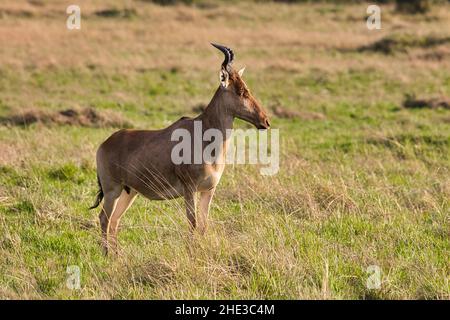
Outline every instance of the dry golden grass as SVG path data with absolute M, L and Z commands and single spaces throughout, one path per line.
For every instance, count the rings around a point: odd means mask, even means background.
M 96 213 L 86 211 L 96 192 L 94 152 L 100 143 L 116 129 L 103 125 L 93 127 L 33 124 L 25 127 L 0 125 L 0 298 L 93 298 L 154 298 L 359 299 L 382 298 L 413 299 L 449 299 L 450 180 L 448 111 L 442 108 L 413 110 L 401 107 L 406 94 L 416 94 L 417 99 L 450 95 L 449 42 L 426 47 L 420 38 L 444 39 L 450 36 L 450 7 L 436 7 L 425 16 L 397 15 L 391 5 L 382 5 L 382 31 L 368 31 L 365 24 L 366 5 L 251 3 L 214 3 L 203 7 L 172 6 L 164 7 L 141 1 L 78 1 L 82 11 L 82 30 L 66 30 L 66 1 L 21 1 L 5 0 L 0 3 L 0 117 L 31 109 L 40 114 L 54 115 L 63 110 L 93 108 L 101 115 L 120 114 L 140 128 L 161 128 L 181 116 L 199 113 L 198 106 L 208 102 L 217 86 L 217 72 L 222 58 L 208 42 L 226 43 L 236 51 L 236 67 L 247 65 L 246 77 L 249 87 L 268 109 L 274 106 L 272 123 L 281 133 L 280 173 L 272 177 L 262 177 L 255 166 L 229 166 L 213 200 L 210 232 L 204 237 L 189 238 L 182 201 L 152 202 L 139 198 L 124 218 L 120 237 L 122 252 L 117 258 L 103 258 L 98 243 L 100 239 Z M 67 265 L 81 266 L 82 289 L 70 290 L 65 286 Z M 382 270 L 382 286 L 378 291 L 367 288 L 367 266 L 378 265 Z M 398 40 L 389 54 L 359 50 L 385 38 Z M 101 17 L 97 13 L 108 9 L 127 10 L 122 17 Z
M 367 68 L 388 65 L 388 70 L 393 67 L 388 59 L 379 59 L 375 56 L 368 56 L 362 61 L 354 61 L 353 57 L 327 55 L 325 51 L 355 48 L 368 44 L 394 32 L 405 32 L 416 35 L 433 34 L 443 35 L 442 31 L 450 29 L 449 11 L 438 8 L 428 14 L 429 18 L 418 21 L 415 17 L 393 15 L 393 6 L 383 6 L 383 29 L 375 32 L 368 31 L 364 23 L 365 4 L 340 7 L 333 13 L 333 5 L 315 4 L 296 6 L 277 4 L 267 4 L 256 6 L 250 3 L 235 4 L 231 6 L 218 5 L 202 10 L 194 7 L 176 6 L 163 7 L 139 1 L 121 3 L 116 1 L 78 1 L 82 11 L 82 28 L 79 32 L 65 29 L 65 1 L 50 1 L 37 5 L 6 0 L 0 6 L 3 16 L 0 28 L 0 41 L 8 45 L 2 47 L 3 64 L 24 68 L 56 67 L 71 68 L 85 68 L 92 65 L 115 70 L 166 68 L 183 68 L 207 70 L 216 65 L 216 56 L 210 54 L 208 43 L 216 38 L 237 48 L 242 48 L 238 54 L 244 60 L 247 55 L 252 55 L 252 68 L 266 68 L 283 67 L 295 71 L 326 66 L 333 71 L 345 69 L 349 66 Z M 137 16 L 130 18 L 115 19 L 98 17 L 95 12 L 109 8 L 132 8 Z M 438 68 L 448 64 L 448 60 L 439 62 L 415 59 L 415 63 L 425 64 L 429 67 Z M 406 65 L 410 66 L 411 57 L 398 64 L 393 72 L 401 70 Z M 234 23 L 226 23 L 230 18 Z

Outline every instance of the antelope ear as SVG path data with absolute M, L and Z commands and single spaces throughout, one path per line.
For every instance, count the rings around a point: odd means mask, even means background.
M 222 87 L 227 88 L 229 83 L 229 75 L 228 71 L 224 68 L 222 68 L 219 75 L 220 82 L 222 86 Z
M 245 70 L 245 67 L 241 68 L 238 72 L 239 75 L 241 78 Z

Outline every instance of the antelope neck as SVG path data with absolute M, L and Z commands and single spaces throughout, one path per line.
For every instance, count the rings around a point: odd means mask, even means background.
M 220 130 L 224 137 L 227 129 L 232 129 L 234 117 L 231 113 L 229 108 L 225 102 L 228 99 L 224 99 L 224 94 L 223 89 L 219 87 L 208 106 L 206 108 L 201 115 L 196 118 L 202 121 L 203 129 L 206 130 L 212 128 Z

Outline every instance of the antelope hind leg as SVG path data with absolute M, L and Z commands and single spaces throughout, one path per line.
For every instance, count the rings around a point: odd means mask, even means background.
M 102 209 L 99 216 L 100 223 L 102 235 L 102 245 L 105 255 L 108 253 L 108 249 L 109 245 L 108 240 L 108 232 L 110 221 L 111 216 L 114 211 L 118 201 L 122 189 L 120 184 L 104 193 L 104 201 Z
M 112 250 L 117 253 L 118 252 L 117 235 L 121 217 L 128 209 L 131 206 L 137 195 L 137 191 L 130 189 L 127 190 L 123 189 L 117 202 L 117 204 L 110 218 L 109 229 L 109 245 Z

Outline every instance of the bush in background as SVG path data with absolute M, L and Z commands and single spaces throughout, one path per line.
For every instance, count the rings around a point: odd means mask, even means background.
M 429 11 L 431 7 L 431 2 L 428 0 L 396 0 L 396 9 L 398 12 L 412 14 L 421 14 L 425 13 Z

